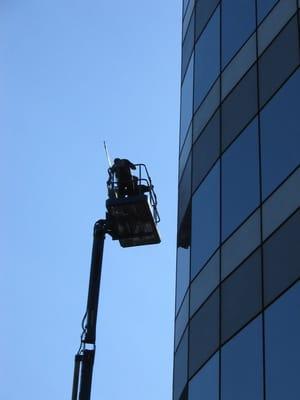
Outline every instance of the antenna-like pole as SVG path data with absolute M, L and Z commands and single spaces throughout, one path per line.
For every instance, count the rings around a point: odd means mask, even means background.
M 112 167 L 112 165 L 108 150 L 106 144 L 105 139 L 104 142 L 104 147 L 108 163 L 110 168 Z

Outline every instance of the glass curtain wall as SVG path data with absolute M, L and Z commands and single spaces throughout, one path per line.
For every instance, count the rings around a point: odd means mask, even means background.
M 183 0 L 182 38 L 181 113 L 180 117 L 177 255 L 173 400 L 280 400 L 285 399 L 296 400 L 300 399 L 300 281 L 300 89 L 300 0 Z

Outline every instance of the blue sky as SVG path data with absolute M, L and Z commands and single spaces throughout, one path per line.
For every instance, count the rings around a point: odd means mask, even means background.
M 149 1 L 43 0 L 11 1 L 3 0 L 0 7 L 0 110 L 1 246 L 1 270 L 0 291 L 2 360 L 0 366 L 0 398 L 6 400 L 33 399 L 70 399 L 74 356 L 79 344 L 80 324 L 86 303 L 93 223 L 104 216 L 105 188 L 107 164 L 102 146 L 103 138 L 107 141 L 111 155 L 128 158 L 135 162 L 145 162 L 148 166 L 158 195 L 161 218 L 160 230 L 163 241 L 161 245 L 132 249 L 123 249 L 108 237 L 106 241 L 98 325 L 96 362 L 94 372 L 93 399 L 122 400 L 171 400 L 175 267 L 180 66 L 181 4 L 179 0 Z

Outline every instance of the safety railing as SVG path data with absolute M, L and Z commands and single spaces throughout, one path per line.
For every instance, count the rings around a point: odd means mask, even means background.
M 146 165 L 141 163 L 142 164 L 134 164 L 136 168 L 137 175 L 132 175 L 130 180 L 126 181 L 118 182 L 114 174 L 110 168 L 108 170 L 109 178 L 107 182 L 108 193 L 109 199 L 113 198 L 117 199 L 124 198 L 128 198 L 148 193 L 148 200 L 153 216 L 154 220 L 156 224 L 160 222 L 160 217 L 157 208 L 157 197 Z

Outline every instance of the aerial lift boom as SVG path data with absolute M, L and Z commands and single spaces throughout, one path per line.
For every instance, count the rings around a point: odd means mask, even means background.
M 115 240 L 119 240 L 121 247 L 128 247 L 160 243 L 160 238 L 156 226 L 160 220 L 157 208 L 157 200 L 149 174 L 144 164 L 133 164 L 127 159 L 114 159 L 114 165 L 108 169 L 109 177 L 107 182 L 108 196 L 106 203 L 106 219 L 97 221 L 94 226 L 92 254 L 88 293 L 87 306 L 82 322 L 82 332 L 79 350 L 75 356 L 72 396 L 72 400 L 90 400 L 91 396 L 92 379 L 96 341 L 96 331 L 102 264 L 105 237 L 107 233 Z M 138 171 L 138 176 L 133 176 L 130 169 Z

